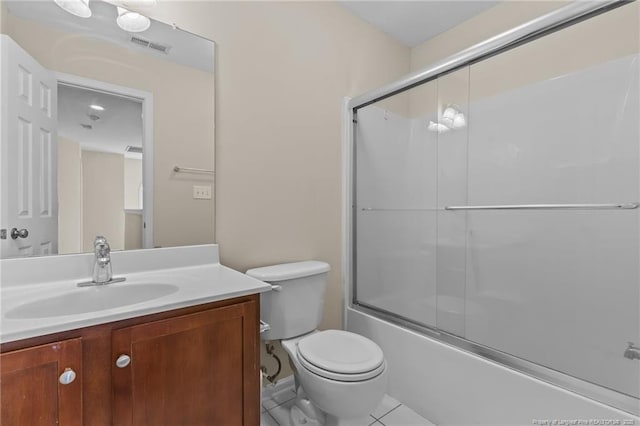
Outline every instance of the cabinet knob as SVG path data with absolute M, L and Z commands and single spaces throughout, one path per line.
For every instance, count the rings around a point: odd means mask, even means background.
M 74 370 L 70 368 L 66 368 L 63 372 L 59 377 L 59 382 L 64 385 L 67 385 L 73 382 L 74 382 L 75 378 L 76 378 L 76 374 Z
M 119 356 L 116 361 L 116 366 L 119 368 L 123 368 L 127 367 L 130 363 L 131 362 L 131 358 L 127 355 L 123 354 Z

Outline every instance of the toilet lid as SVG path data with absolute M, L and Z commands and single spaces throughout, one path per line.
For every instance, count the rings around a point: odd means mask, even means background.
M 302 339 L 298 344 L 297 350 L 301 363 L 310 370 L 322 376 L 338 380 L 352 381 L 361 380 L 377 376 L 384 368 L 384 359 L 383 352 L 377 344 L 370 340 L 357 334 L 340 330 L 329 330 L 316 333 Z

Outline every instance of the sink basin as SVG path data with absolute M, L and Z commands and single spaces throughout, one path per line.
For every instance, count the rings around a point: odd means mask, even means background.
M 10 319 L 21 319 L 54 317 L 87 313 L 105 310 L 152 300 L 177 292 L 180 287 L 170 284 L 152 283 L 130 284 L 124 283 L 118 285 L 78 288 L 71 292 L 49 298 L 36 300 L 16 307 L 6 312 L 3 317 Z

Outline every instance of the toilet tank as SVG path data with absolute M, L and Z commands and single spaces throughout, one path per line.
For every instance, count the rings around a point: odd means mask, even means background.
M 262 340 L 276 340 L 292 338 L 316 330 L 320 323 L 323 313 L 324 297 L 327 284 L 327 277 L 330 267 L 328 263 L 317 261 L 306 261 L 262 267 L 249 270 L 245 274 L 273 285 L 272 291 L 261 294 L 260 308 L 262 320 L 270 325 L 270 329 L 261 334 Z

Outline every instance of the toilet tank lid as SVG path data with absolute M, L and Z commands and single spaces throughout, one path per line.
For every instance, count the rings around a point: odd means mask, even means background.
M 330 265 L 324 262 L 318 261 L 301 261 L 303 262 L 298 262 L 275 265 L 251 269 L 245 273 L 249 276 L 267 282 L 282 281 L 316 275 L 330 271 Z

